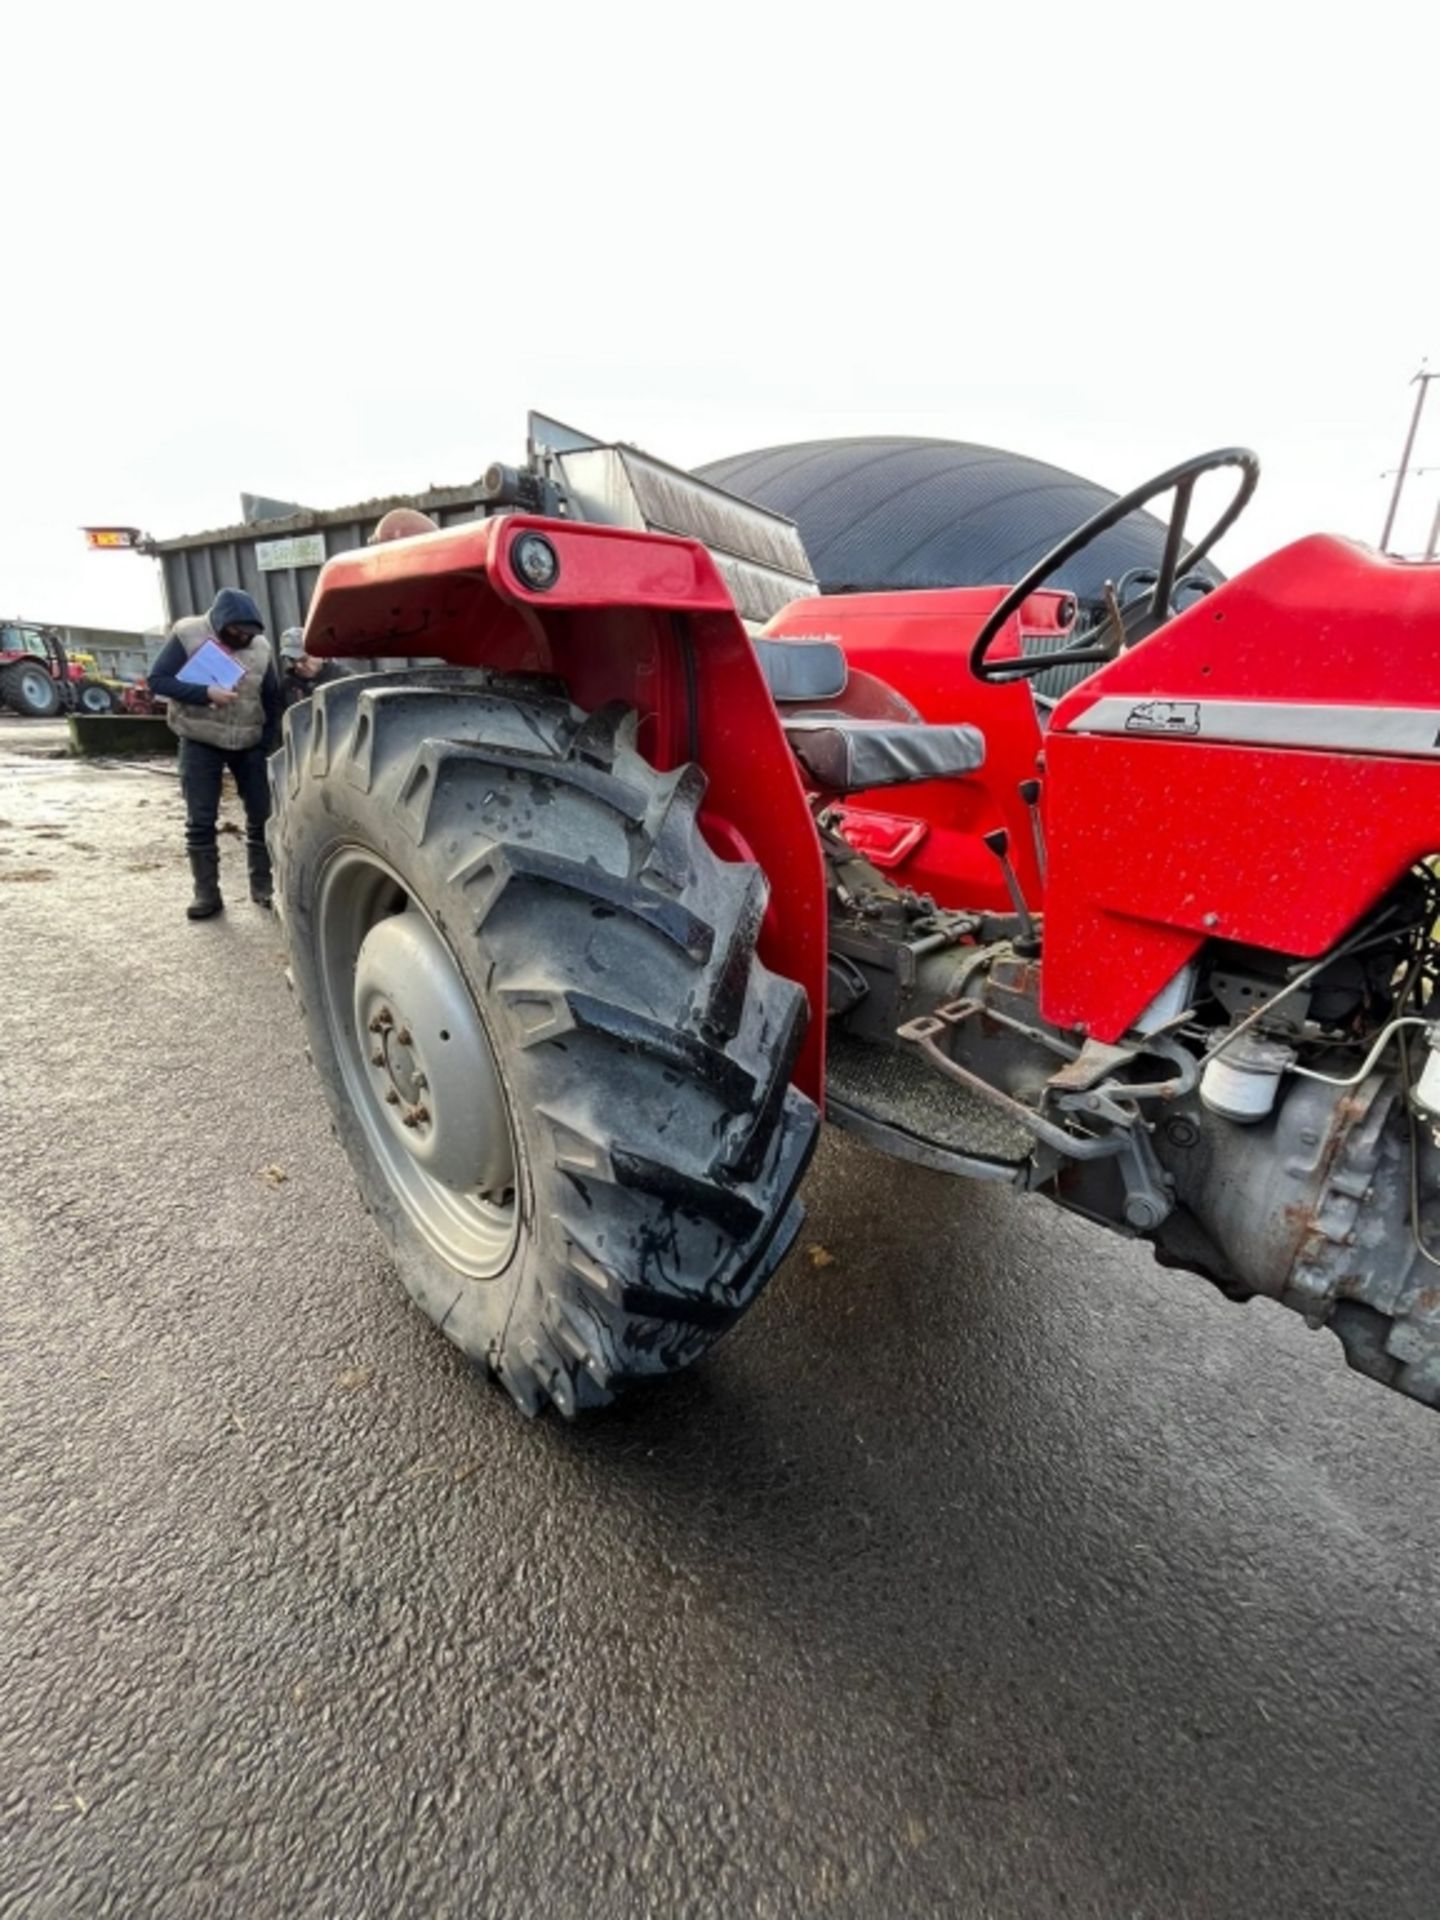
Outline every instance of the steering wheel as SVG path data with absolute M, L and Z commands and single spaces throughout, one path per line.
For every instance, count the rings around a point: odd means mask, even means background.
M 1234 466 L 1242 473 L 1231 502 L 1201 540 L 1183 554 L 1183 565 L 1188 574 L 1233 524 L 1254 494 L 1260 472 L 1258 456 L 1246 448 L 1225 448 L 1194 457 L 1167 470 L 1104 507 L 1055 546 L 1013 586 L 986 619 L 969 653 L 971 670 L 980 681 L 997 682 L 1033 678 L 1064 665 L 1108 661 L 1126 640 L 1144 637 L 1170 617 L 1170 601 L 1182 563 L 1182 544 L 1195 484 L 1206 473 Z M 1090 632 L 1080 644 L 1030 658 L 1009 658 L 992 662 L 986 658 L 999 632 L 1029 597 L 1054 573 L 1102 535 L 1159 496 L 1173 490 L 1175 496 L 1155 583 L 1134 623 L 1121 617 L 1121 631 L 1107 636 L 1103 628 Z

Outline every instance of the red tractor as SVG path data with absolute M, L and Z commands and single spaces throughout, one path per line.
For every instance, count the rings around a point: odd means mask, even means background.
M 0 624 L 0 708 L 8 707 L 24 717 L 46 718 L 69 712 L 100 714 L 112 712 L 116 700 L 108 687 L 69 656 L 56 629 L 19 621 Z
M 792 526 L 642 456 L 556 431 L 522 470 L 491 469 L 492 518 L 332 558 L 319 581 L 304 644 L 318 656 L 423 658 L 427 665 L 341 680 L 290 711 L 272 773 L 278 897 L 311 1049 L 366 1201 L 416 1302 L 528 1412 L 603 1404 L 626 1380 L 685 1367 L 737 1320 L 793 1242 L 821 1114 L 901 1158 L 1046 1195 L 1243 1299 L 1263 1293 L 1337 1333 L 1352 1366 L 1435 1407 L 1440 1395 L 1440 882 L 1440 567 L 1398 563 L 1335 537 L 1306 538 L 1199 597 L 1176 589 L 1248 502 L 1259 472 L 1253 454 L 1229 449 L 1180 464 L 1093 517 L 1012 587 L 818 598 Z M 1139 587 L 1088 610 L 1046 582 L 1112 524 L 1166 493 L 1174 500 L 1158 565 Z M 1228 510 L 1192 545 L 1185 529 L 1195 481 L 1216 468 L 1239 476 Z

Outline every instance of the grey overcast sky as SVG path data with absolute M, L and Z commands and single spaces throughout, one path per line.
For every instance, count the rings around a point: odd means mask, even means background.
M 1240 440 L 1266 464 L 1258 500 L 1217 557 L 1231 568 L 1316 527 L 1376 540 L 1420 359 L 1440 365 L 1440 258 L 1434 218 L 1440 7 L 1415 2 L 994 5 L 546 5 L 133 4 L 10 9 L 0 35 L 6 79 L 0 230 L 0 615 L 140 627 L 162 617 L 154 562 L 83 552 L 80 524 L 119 520 L 163 536 L 233 522 L 242 488 L 325 506 L 476 475 L 490 459 L 519 455 L 528 405 L 687 464 L 778 440 L 899 430 L 1012 446 L 1122 488 L 1189 453 Z M 1420 548 L 1440 491 L 1440 392 L 1419 455 L 1436 469 L 1413 485 L 1399 544 Z

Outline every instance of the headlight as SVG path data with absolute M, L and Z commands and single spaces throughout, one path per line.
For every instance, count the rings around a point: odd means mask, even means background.
M 539 533 L 525 532 L 517 538 L 511 550 L 512 565 L 522 581 L 536 592 L 546 591 L 553 587 L 559 576 L 559 558 L 551 542 Z

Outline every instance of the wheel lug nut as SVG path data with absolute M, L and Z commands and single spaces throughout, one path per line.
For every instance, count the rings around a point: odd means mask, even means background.
M 407 1047 L 412 1044 L 412 1036 L 408 1027 L 402 1025 L 395 1034 L 395 1039 L 399 1045 Z
M 393 1015 L 388 1008 L 381 1008 L 369 1022 L 369 1030 L 373 1033 L 382 1033 L 394 1025 Z
M 387 1104 L 398 1105 L 400 1100 L 398 1092 L 393 1087 L 386 1089 L 384 1097 Z
M 378 1068 L 382 1068 L 385 1064 L 385 1055 L 382 1049 L 377 1049 L 371 1054 L 370 1059 L 371 1064 Z

